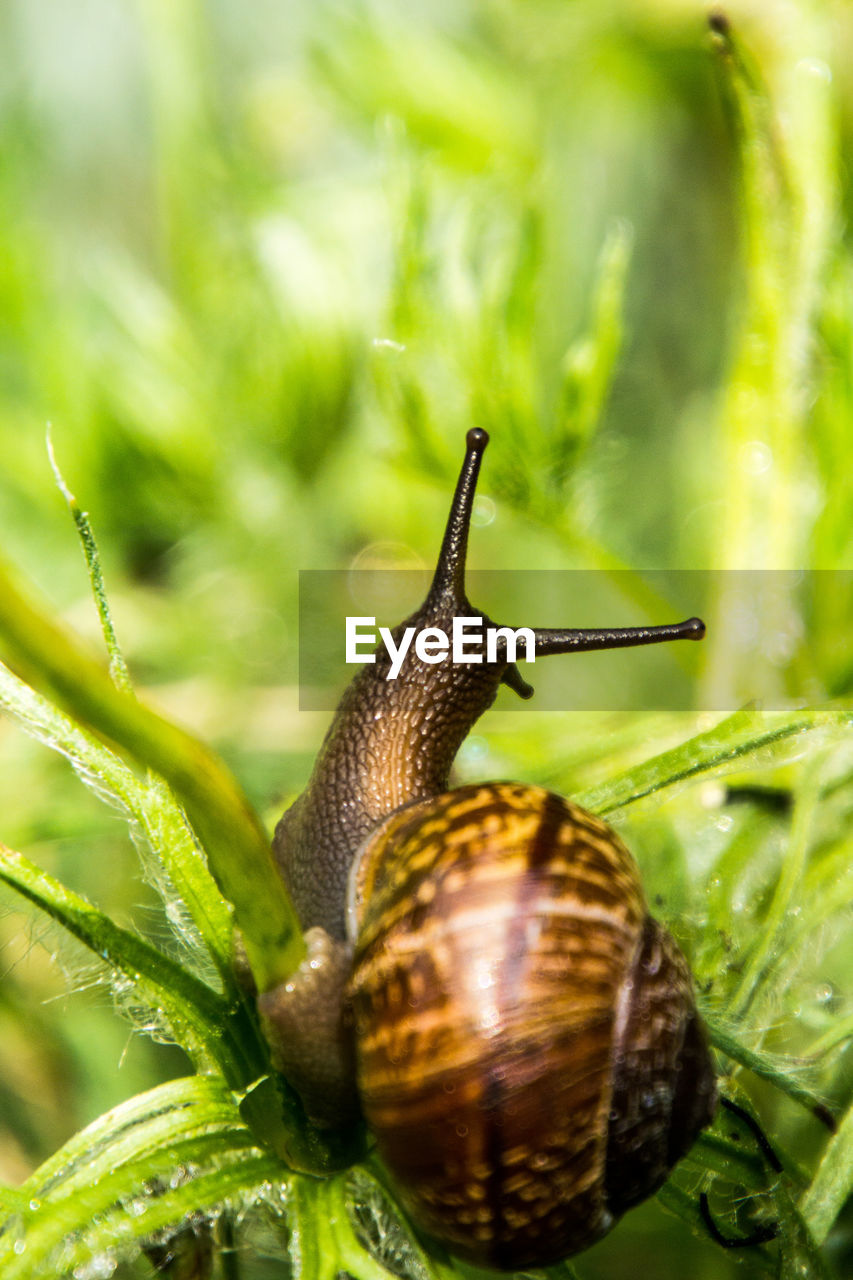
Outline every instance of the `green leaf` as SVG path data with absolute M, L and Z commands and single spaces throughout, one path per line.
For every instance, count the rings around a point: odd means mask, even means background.
M 816 1040 L 810 1047 L 810 1060 L 814 1061 L 833 1050 L 846 1041 L 853 1039 L 853 1014 L 834 1021 L 825 1033 Z M 849 903 L 849 896 L 845 901 Z
M 301 930 L 272 859 L 268 838 L 259 820 L 231 773 L 207 747 L 115 686 L 106 672 L 82 647 L 24 597 L 5 569 L 0 565 L 0 640 L 12 666 L 33 683 L 47 685 L 72 715 L 104 737 L 115 742 L 167 780 L 184 804 L 190 821 L 204 847 L 212 871 L 224 896 L 233 904 L 255 978 L 261 991 L 274 986 L 294 971 L 304 954 Z
M 0 1185 L 0 1220 L 14 1213 L 21 1211 L 26 1206 L 27 1198 L 19 1189 Z
M 77 1133 L 29 1176 L 21 1190 L 28 1198 L 45 1196 L 50 1189 L 86 1170 L 91 1160 L 102 1150 L 108 1151 L 127 1134 L 139 1133 L 153 1122 L 162 1123 L 162 1127 L 153 1134 L 155 1142 L 159 1137 L 176 1138 L 204 1132 L 215 1126 L 231 1126 L 240 1122 L 239 1111 L 233 1094 L 218 1076 L 199 1075 L 180 1078 L 158 1086 L 110 1109 Z
M 696 735 L 679 746 L 654 757 L 606 782 L 582 791 L 573 797 L 577 803 L 595 813 L 606 814 L 661 791 L 696 778 L 724 773 L 760 754 L 761 762 L 766 764 L 768 757 L 789 759 L 807 749 L 807 735 L 833 728 L 843 729 L 853 723 L 853 708 L 844 701 L 819 706 L 775 713 L 748 709 L 739 711 L 718 723 L 714 728 Z
M 609 391 L 622 345 L 625 284 L 633 245 L 633 228 L 625 221 L 618 221 L 610 228 L 601 252 L 593 304 L 593 319 L 590 331 L 569 348 L 563 360 L 562 401 L 550 444 L 553 456 L 552 469 L 557 480 L 564 482 L 576 461 L 576 449 L 588 441 L 598 426 Z
M 10 1280 L 29 1280 L 34 1274 L 66 1274 L 98 1257 L 133 1256 L 140 1243 L 163 1229 L 179 1227 L 187 1215 L 215 1211 L 234 1200 L 238 1206 L 260 1197 L 271 1183 L 283 1183 L 288 1173 L 275 1157 L 259 1154 L 246 1147 L 241 1134 L 238 1143 L 226 1136 L 203 1135 L 193 1142 L 160 1145 L 150 1156 L 129 1162 L 112 1174 L 80 1188 L 61 1203 L 46 1203 L 43 1212 L 29 1210 L 6 1234 L 13 1237 L 0 1252 L 4 1276 Z M 175 1158 L 188 1173 L 186 1180 L 177 1182 Z M 23 1246 L 16 1255 L 15 1245 Z
M 366 1164 L 357 1165 L 345 1175 L 342 1181 L 346 1212 L 353 1235 L 359 1246 L 368 1250 L 372 1258 L 394 1274 L 416 1280 L 449 1278 L 459 1273 L 436 1244 L 430 1254 L 418 1242 L 414 1227 L 398 1203 L 390 1180 L 380 1161 L 375 1156 Z
M 784 1182 L 780 1182 L 775 1188 L 773 1197 L 779 1226 L 780 1280 L 800 1280 L 805 1275 L 811 1280 L 835 1280 L 835 1272 L 820 1248 L 822 1238 L 818 1236 L 792 1199 Z
M 778 65 L 759 66 L 728 20 L 713 28 L 721 88 L 737 144 L 739 162 L 744 297 L 720 414 L 720 432 L 715 447 L 714 472 L 719 484 L 715 560 L 720 569 L 787 569 L 800 564 L 810 531 L 803 481 L 811 466 L 811 368 L 803 353 L 804 336 L 811 331 L 834 236 L 833 220 L 837 199 L 837 126 L 830 75 L 820 75 L 821 59 L 831 56 L 832 27 L 823 6 L 800 6 L 795 21 L 779 35 Z M 716 639 L 706 677 L 706 691 L 715 699 L 722 693 L 742 700 L 750 686 L 749 661 L 738 650 L 734 628 L 727 625 L 743 604 L 738 573 L 721 573 L 714 578 L 717 589 L 706 619 Z M 771 634 L 776 621 L 767 610 L 761 616 L 765 635 Z M 757 449 L 770 465 L 754 467 L 747 462 Z
M 57 463 L 52 442 L 51 429 L 49 424 L 47 435 L 47 450 L 57 485 L 68 506 L 77 528 L 88 570 L 92 592 L 99 617 L 110 664 L 110 674 L 116 687 L 128 693 L 133 692 L 131 679 L 115 632 L 105 588 L 98 546 L 87 513 L 81 510 L 73 494 L 68 487 Z
M 804 1085 L 795 1073 L 801 1062 L 792 1062 L 777 1055 L 748 1047 L 723 1021 L 703 1008 L 702 1014 L 712 1045 L 728 1057 L 770 1083 L 781 1092 L 810 1111 L 825 1124 L 834 1125 L 832 1114 L 824 1101 L 815 1093 Z
M 694 1234 L 710 1243 L 707 1227 L 704 1222 L 700 1211 L 698 1194 L 694 1191 L 687 1192 L 675 1178 L 670 1178 L 657 1193 L 658 1202 L 689 1226 Z M 776 1263 L 762 1248 L 750 1249 L 750 1275 L 755 1276 L 776 1276 Z
M 14 851 L 0 844 L 0 878 L 53 918 L 132 985 L 133 999 L 153 1009 L 200 1070 L 216 1064 L 235 1085 L 246 1078 L 246 1064 L 240 1047 L 228 1033 L 226 1002 L 216 993 L 147 941 L 115 925 L 108 916 Z
M 352 1216 L 352 1174 L 342 1174 L 334 1178 L 319 1182 L 303 1179 L 291 1185 L 288 1200 L 288 1221 L 291 1233 L 290 1254 L 297 1280 L 333 1280 L 343 1271 L 359 1280 L 384 1280 L 401 1273 L 415 1280 L 427 1280 L 442 1273 L 417 1246 L 395 1252 L 383 1250 L 379 1241 L 375 1251 L 366 1248 Z M 369 1177 L 364 1170 L 359 1170 L 359 1176 Z M 388 1266 L 383 1265 L 383 1256 L 389 1262 Z
M 278 1158 L 260 1154 L 251 1131 L 242 1123 L 234 1096 L 218 1078 L 201 1076 L 171 1081 L 107 1112 L 74 1137 L 29 1177 L 0 1238 L 0 1268 L 4 1277 L 62 1274 L 100 1254 L 127 1253 L 129 1247 L 160 1229 L 179 1223 L 188 1212 L 215 1208 L 231 1196 L 250 1197 L 266 1182 L 281 1184 L 289 1174 Z
M 735 1018 L 743 1016 L 755 1000 L 773 967 L 780 943 L 788 932 L 789 912 L 795 895 L 800 888 L 820 798 L 819 767 L 822 754 L 818 752 L 810 763 L 798 788 L 792 827 L 781 872 L 759 935 L 741 971 L 737 988 L 730 995 L 727 1011 Z
M 799 1208 L 802 1216 L 818 1244 L 824 1241 L 836 1218 L 853 1190 L 853 1107 L 849 1107 L 836 1133 L 827 1145 L 811 1185 L 802 1198 Z
M 210 954 L 226 988 L 233 988 L 232 934 L 231 913 L 207 868 L 204 857 L 181 810 L 165 783 L 155 776 L 143 783 L 115 753 L 77 725 L 0 663 L 0 706 L 14 716 L 31 735 L 68 758 L 79 775 L 101 798 L 120 807 L 133 824 L 137 825 L 168 877 L 168 884 L 163 886 L 155 870 L 153 877 L 166 900 L 167 913 L 179 905 L 188 913 L 200 942 Z

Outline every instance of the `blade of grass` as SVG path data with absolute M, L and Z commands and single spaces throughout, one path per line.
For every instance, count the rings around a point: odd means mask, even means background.
M 176 1041 L 182 1046 L 200 1071 L 215 1063 L 235 1086 L 246 1081 L 247 1065 L 241 1048 L 228 1033 L 228 1015 L 226 1002 L 197 978 L 145 940 L 117 926 L 109 917 L 13 850 L 0 843 L 0 879 L 54 919 L 109 966 L 112 971 L 132 981 L 135 998 L 155 1011 L 155 1016 L 163 1018 Z
M 129 1192 L 136 1189 L 128 1170 L 138 1170 L 144 1160 L 153 1167 L 167 1159 L 173 1171 L 190 1161 L 200 1163 L 224 1151 L 258 1151 L 256 1138 L 246 1127 L 238 1124 L 195 1118 L 193 1126 L 176 1132 L 170 1120 L 167 1128 L 162 1117 L 158 1117 L 145 1126 L 139 1125 L 119 1142 L 111 1142 L 94 1155 L 89 1171 L 84 1161 L 76 1170 L 74 1176 L 65 1177 L 49 1188 L 46 1194 L 32 1197 L 29 1203 L 51 1215 L 65 1211 L 66 1202 L 72 1202 L 95 1181 L 101 1182 L 111 1177 L 117 1187 L 123 1178 L 130 1181 Z M 168 1158 L 164 1154 L 164 1147 L 168 1147 Z
M 175 1165 L 168 1142 L 161 1142 L 156 1151 L 126 1164 L 112 1174 L 82 1186 L 58 1205 L 49 1202 L 21 1216 L 19 1232 L 0 1251 L 5 1280 L 29 1280 L 34 1275 L 66 1275 L 97 1257 L 133 1256 L 139 1243 L 160 1230 L 179 1225 L 188 1214 L 215 1210 L 235 1196 L 239 1203 L 257 1196 L 268 1183 L 282 1180 L 287 1174 L 276 1157 L 248 1152 L 241 1134 L 237 1147 L 223 1139 L 213 1151 L 209 1135 L 202 1135 L 194 1143 L 188 1142 L 175 1152 L 187 1171 L 202 1165 L 202 1171 L 175 1186 Z
M 832 33 L 826 18 L 816 6 L 800 6 L 789 23 L 775 22 L 760 70 L 727 20 L 713 25 L 721 87 L 739 153 L 745 292 L 720 419 L 716 464 L 723 517 L 718 522 L 717 567 L 785 569 L 804 563 L 808 533 L 804 481 L 810 470 L 808 417 L 811 399 L 810 331 L 833 231 L 833 210 L 837 207 L 836 130 L 830 81 L 821 61 L 831 47 Z M 715 636 L 706 673 L 708 705 L 720 705 L 719 697 L 742 697 L 750 683 L 728 622 L 742 605 L 737 575 L 721 574 L 714 579 L 717 590 L 708 610 L 709 635 Z M 777 624 L 767 615 L 761 621 L 767 635 Z
M 698 1195 L 684 1190 L 675 1179 L 670 1178 L 657 1193 L 657 1199 L 662 1206 L 686 1223 L 698 1237 L 708 1241 L 708 1232 L 700 1212 Z M 750 1263 L 754 1276 L 776 1276 L 776 1265 L 774 1260 L 760 1248 L 750 1251 Z
M 297 1280 L 332 1280 L 344 1272 L 357 1280 L 386 1280 L 400 1272 L 387 1266 L 360 1241 L 351 1216 L 351 1174 L 344 1174 L 321 1182 L 304 1179 L 292 1182 L 288 1190 L 287 1215 L 291 1234 L 290 1255 Z M 442 1276 L 458 1276 L 458 1272 L 441 1266 L 413 1244 L 404 1261 L 405 1274 L 419 1276 L 424 1280 L 438 1280 Z M 368 1176 L 360 1168 L 359 1176 Z
M 77 528 L 88 570 L 91 588 L 98 613 L 109 658 L 110 674 L 117 688 L 129 694 L 133 692 L 132 684 L 123 654 L 113 624 L 105 589 L 98 546 L 87 513 L 82 510 L 60 471 L 53 447 L 51 425 L 48 424 L 46 442 L 49 459 L 59 491 L 65 500 Z
M 306 1180 L 295 1180 L 288 1189 L 287 1213 L 290 1236 L 289 1241 L 289 1252 L 295 1280 L 336 1280 L 337 1272 L 334 1250 L 330 1246 L 326 1224 L 318 1213 L 317 1198 L 318 1187 Z
M 789 910 L 802 878 L 809 846 L 810 837 L 820 799 L 819 764 L 822 752 L 808 764 L 798 789 L 788 847 L 777 883 L 758 938 L 748 957 L 737 984 L 730 996 L 728 1010 L 735 1019 L 743 1017 L 749 1009 L 773 968 L 775 956 L 779 947 L 786 944 L 784 938 Z
M 235 1098 L 218 1078 L 197 1076 L 169 1082 L 112 1109 L 75 1136 L 36 1171 L 21 1188 L 21 1200 L 14 1206 L 17 1215 L 0 1234 L 0 1267 L 3 1275 L 67 1274 L 66 1255 L 82 1258 L 113 1249 L 117 1231 L 120 1245 L 152 1233 L 157 1228 L 179 1222 L 186 1210 L 182 1205 L 168 1207 L 168 1198 L 191 1170 L 226 1172 L 227 1185 L 239 1191 L 244 1165 L 257 1166 L 257 1141 L 241 1120 Z M 269 1176 L 280 1181 L 287 1171 L 276 1157 L 262 1157 Z M 146 1215 L 154 1208 L 158 1221 Z M 194 1209 L 206 1207 L 200 1203 L 187 1206 Z
M 773 1191 L 773 1198 L 780 1230 L 780 1253 L 781 1257 L 780 1280 L 798 1280 L 805 1275 L 811 1280 L 836 1280 L 836 1273 L 820 1246 L 823 1237 L 819 1237 L 793 1200 L 784 1181 L 780 1179 Z
M 95 1154 L 156 1122 L 163 1122 L 153 1137 L 158 1142 L 165 1133 L 176 1138 L 218 1126 L 232 1126 L 241 1122 L 234 1097 L 219 1076 L 196 1075 L 172 1080 L 124 1102 L 104 1113 L 75 1135 L 33 1172 L 20 1189 L 27 1199 L 41 1199 L 66 1178 L 74 1177 L 78 1170 L 85 1170 Z
M 810 1187 L 803 1196 L 799 1206 L 800 1212 L 815 1240 L 819 1243 L 823 1242 L 835 1220 L 853 1190 L 853 1107 L 849 1107 L 837 1131 L 827 1146 Z
M 803 888 L 799 905 L 801 909 L 797 917 L 790 921 L 789 947 L 812 932 L 839 911 L 843 911 L 853 899 L 853 839 L 843 839 L 834 849 L 822 851 L 820 858 L 807 868 L 803 881 Z
M 107 1213 L 110 1197 L 146 1195 L 145 1180 L 163 1177 L 169 1182 L 178 1167 L 198 1165 L 225 1156 L 251 1161 L 251 1150 L 264 1144 L 266 1131 L 261 1138 L 242 1121 L 238 1095 L 232 1094 L 218 1076 L 195 1076 L 168 1082 L 107 1112 L 74 1137 L 33 1173 L 21 1189 L 21 1200 L 14 1203 L 15 1212 L 25 1208 L 29 1216 L 0 1232 L 0 1269 L 10 1248 L 25 1234 L 28 1249 L 33 1230 L 42 1233 L 42 1247 L 47 1250 L 57 1245 L 56 1219 L 61 1218 L 69 1235 L 88 1227 L 92 1209 L 87 1190 L 95 1180 L 106 1188 L 101 1201 Z M 292 1174 L 277 1154 L 269 1165 L 272 1180 L 279 1184 Z
M 766 1169 L 759 1155 L 752 1151 L 747 1151 L 715 1132 L 704 1131 L 700 1136 L 686 1159 L 685 1170 L 693 1168 L 702 1173 L 712 1172 L 733 1180 L 755 1192 L 766 1189 L 767 1179 Z
M 227 991 L 234 991 L 231 912 L 208 871 L 203 856 L 183 814 L 167 787 L 156 777 L 142 783 L 129 767 L 113 752 L 77 725 L 0 663 L 0 706 L 9 712 L 38 740 L 67 757 L 83 780 L 102 797 L 119 806 L 139 827 L 166 871 L 172 889 L 187 910 L 201 941 L 209 952 Z
M 599 423 L 622 346 L 624 329 L 623 319 L 625 286 L 633 245 L 633 229 L 627 221 L 619 220 L 609 229 L 601 252 L 592 304 L 593 318 L 589 331 L 571 346 L 564 357 L 560 407 L 556 430 L 549 444 L 553 457 L 552 468 L 563 489 L 570 465 L 576 462 L 576 448 L 589 440 Z
M 449 1280 L 459 1273 L 443 1261 L 436 1246 L 431 1256 L 424 1250 L 418 1241 L 413 1226 L 397 1202 L 393 1190 L 389 1191 L 387 1174 L 382 1177 L 378 1175 L 379 1161 L 373 1157 L 369 1166 L 361 1164 L 348 1171 L 341 1182 L 345 1210 L 357 1242 L 369 1250 L 377 1261 L 397 1274 L 402 1273 L 417 1280 L 427 1280 L 431 1277 Z
M 178 881 L 206 938 L 214 937 L 228 1000 L 222 1002 L 223 1020 L 227 1015 L 228 1039 L 238 1049 L 229 1078 L 242 1087 L 269 1071 L 268 1052 L 259 1037 L 257 1024 L 239 991 L 235 991 L 230 949 L 230 916 L 208 874 L 196 844 L 169 791 L 156 781 L 144 787 L 114 754 L 91 739 L 48 703 L 0 666 L 0 698 L 5 697 L 20 717 L 52 746 L 66 753 L 83 774 L 95 778 L 95 784 L 125 806 L 136 807 L 149 839 L 155 847 L 168 842 L 175 856 L 168 866 L 169 875 Z M 278 1136 L 274 1145 L 295 1167 L 317 1170 L 340 1167 L 343 1157 L 337 1144 L 306 1125 L 303 1111 L 289 1090 L 274 1090 L 270 1105 L 275 1107 L 275 1120 L 267 1113 L 257 1118 L 256 1127 L 267 1135 L 274 1130 Z
M 19 1189 L 0 1185 L 0 1220 L 23 1210 L 27 1204 L 27 1199 Z
M 847 703 L 837 702 L 814 707 L 774 713 L 745 709 L 723 720 L 711 729 L 697 735 L 676 747 L 654 757 L 606 782 L 584 790 L 573 797 L 577 803 L 595 813 L 607 814 L 658 792 L 702 775 L 710 776 L 730 770 L 750 756 L 763 752 L 762 761 L 766 762 L 768 751 L 778 751 L 786 742 L 795 749 L 805 749 L 802 740 L 807 734 L 833 728 L 843 728 L 853 723 L 853 709 Z M 799 739 L 799 743 L 791 744 L 790 739 Z
M 387 1280 L 393 1274 L 368 1252 L 356 1237 L 347 1206 L 347 1181 L 344 1175 L 317 1185 L 319 1203 L 316 1207 L 318 1219 L 328 1226 L 327 1240 L 333 1255 L 338 1261 L 337 1272 L 343 1271 L 361 1280 Z
M 4 567 L 0 565 L 0 633 L 9 664 L 31 683 L 48 687 L 71 714 L 165 778 L 184 804 L 190 821 L 207 853 L 210 867 L 223 895 L 232 903 L 259 990 L 267 990 L 288 977 L 305 955 L 299 925 L 271 857 L 269 842 L 259 820 L 231 773 L 202 743 L 114 686 L 107 673 L 83 648 L 26 599 Z
M 820 1058 L 848 1040 L 853 1039 L 853 1014 L 834 1022 L 810 1047 L 809 1054 L 809 1060 L 814 1061 Z
M 702 1014 L 712 1045 L 723 1054 L 768 1082 L 787 1096 L 810 1111 L 828 1127 L 834 1128 L 835 1121 L 831 1110 L 820 1097 L 801 1083 L 792 1071 L 792 1066 L 774 1055 L 748 1047 L 718 1019 L 704 1009 Z

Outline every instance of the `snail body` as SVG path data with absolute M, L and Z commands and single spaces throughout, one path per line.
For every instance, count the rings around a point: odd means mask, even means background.
M 278 825 L 273 850 L 306 932 L 309 959 L 289 983 L 259 996 L 259 1008 L 276 1060 L 318 1124 L 337 1124 L 361 1110 L 414 1224 L 461 1256 L 503 1269 L 549 1264 L 593 1244 L 630 1207 L 654 1192 L 714 1114 L 717 1087 L 686 961 L 671 936 L 649 915 L 635 861 L 613 830 L 566 799 L 538 787 L 505 781 L 447 789 L 456 749 L 503 682 L 525 697 L 530 693 L 503 645 L 494 662 L 428 664 L 409 657 L 392 683 L 381 650 L 346 690 L 306 790 Z M 467 450 L 432 586 L 422 609 L 400 626 L 443 627 L 474 612 L 464 593 L 464 564 L 471 505 L 486 433 L 468 432 Z M 537 654 L 702 637 L 703 625 L 692 619 L 669 627 L 602 631 L 535 631 Z

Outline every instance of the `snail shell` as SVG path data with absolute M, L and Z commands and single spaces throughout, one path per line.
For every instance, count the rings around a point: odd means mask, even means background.
M 547 1264 L 585 1248 L 605 1233 L 625 1210 L 657 1189 L 715 1112 L 716 1089 L 702 1025 L 697 1016 L 687 962 L 669 934 L 649 916 L 634 859 L 613 831 L 596 818 L 542 787 L 495 783 L 467 786 L 409 806 L 391 817 L 368 842 L 351 886 L 350 928 L 358 934 L 349 993 L 354 1014 L 358 1085 L 364 1114 L 412 1219 L 462 1257 L 505 1268 Z

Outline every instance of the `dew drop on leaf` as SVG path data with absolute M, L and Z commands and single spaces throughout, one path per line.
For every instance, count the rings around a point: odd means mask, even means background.
M 110 1280 L 117 1267 L 117 1261 L 113 1256 L 107 1253 L 101 1253 L 75 1268 L 72 1274 L 75 1280 Z

